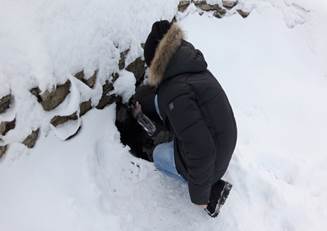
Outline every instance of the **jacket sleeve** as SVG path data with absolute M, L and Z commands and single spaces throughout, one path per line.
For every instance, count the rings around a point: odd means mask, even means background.
M 167 116 L 178 140 L 180 140 L 184 146 L 185 152 L 185 161 L 187 165 L 188 173 L 189 177 L 188 184 L 191 201 L 196 204 L 207 204 L 209 200 L 211 188 L 211 177 L 213 176 L 216 156 L 216 148 L 211 134 L 202 116 L 202 114 L 192 94 L 190 93 L 187 93 L 180 95 L 171 100 L 167 106 Z

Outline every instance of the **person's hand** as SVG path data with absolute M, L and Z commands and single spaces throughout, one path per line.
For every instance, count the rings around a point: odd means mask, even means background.
M 137 117 L 141 112 L 142 114 L 142 109 L 141 104 L 137 101 L 132 107 L 132 113 L 134 118 L 138 118 Z

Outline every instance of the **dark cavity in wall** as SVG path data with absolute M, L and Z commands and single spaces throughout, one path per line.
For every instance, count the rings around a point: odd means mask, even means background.
M 136 90 L 136 94 L 130 99 L 129 103 L 124 104 L 119 97 L 116 101 L 116 119 L 115 123 L 121 135 L 121 142 L 126 145 L 130 147 L 130 152 L 135 156 L 149 161 L 153 161 L 152 156 L 154 148 L 159 144 L 171 141 L 173 138 L 171 132 L 168 131 L 161 121 L 158 115 L 156 114 L 154 106 L 154 98 L 155 90 L 147 86 L 144 86 L 137 82 Z M 135 101 L 139 101 L 141 103 L 143 112 L 156 124 L 157 130 L 154 136 L 150 137 L 137 122 L 133 117 L 130 105 Z

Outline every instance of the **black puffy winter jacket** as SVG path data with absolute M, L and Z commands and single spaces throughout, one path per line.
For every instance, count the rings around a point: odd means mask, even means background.
M 221 86 L 216 79 L 207 69 L 207 64 L 201 52 L 193 47 L 193 45 L 183 39 L 183 32 L 177 24 L 173 24 L 160 42 L 150 67 L 149 76 L 149 84 L 153 86 L 157 87 L 158 103 L 161 116 L 164 122 L 173 132 L 175 136 L 175 161 L 178 172 L 188 181 L 189 190 L 191 201 L 196 204 L 207 204 L 210 194 L 212 184 L 222 177 L 226 171 L 230 161 L 236 144 L 237 134 L 236 124 L 232 109 L 225 93 Z

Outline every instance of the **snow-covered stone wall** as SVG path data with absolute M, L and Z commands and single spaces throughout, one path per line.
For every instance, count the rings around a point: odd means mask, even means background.
M 5 0 L 0 12 L 8 20 L 0 22 L 0 31 L 2 35 L 0 42 L 1 53 L 0 57 L 0 156 L 4 155 L 11 144 L 17 145 L 24 144 L 29 148 L 34 147 L 39 136 L 46 136 L 49 130 L 53 129 L 59 138 L 66 140 L 77 134 L 82 125 L 82 116 L 93 108 L 101 109 L 115 102 L 118 97 L 133 94 L 134 78 L 137 86 L 143 80 L 145 69 L 142 46 L 153 22 L 162 19 L 172 20 L 184 16 L 186 9 L 196 8 L 200 14 L 208 12 L 219 18 L 239 12 L 243 17 L 247 17 L 250 11 L 241 11 L 244 7 L 236 0 L 231 0 L 219 2 L 169 0 L 165 1 L 155 0 L 138 2 L 130 1 L 123 2 L 98 0 L 90 2 L 83 0 L 76 0 L 68 2 L 61 0 L 52 2 L 44 0 L 35 0 L 31 3 Z M 115 87 L 116 80 L 122 78 L 126 79 L 118 81 Z
M 68 2 L 64 0 L 49 1 L 45 0 L 35 0 L 27 2 L 16 0 L 3 0 L 0 13 L 5 20 L 0 20 L 0 157 L 4 154 L 11 144 L 17 145 L 24 144 L 30 148 L 34 146 L 39 135 L 47 136 L 49 130 L 53 129 L 59 138 L 65 140 L 78 133 L 82 125 L 82 116 L 93 108 L 102 109 L 106 106 L 115 102 L 118 96 L 126 97 L 133 93 L 134 80 L 138 85 L 142 80 L 145 70 L 142 46 L 153 22 L 160 19 L 181 20 L 188 15 L 195 12 L 210 15 L 219 19 L 237 14 L 246 19 L 253 10 L 259 5 L 272 5 L 280 10 L 288 27 L 293 28 L 306 22 L 310 11 L 302 0 L 277 1 L 269 0 L 171 0 L 163 1 L 159 0 L 141 1 L 136 2 L 132 0 L 118 1 L 97 0 L 90 2 L 86 0 L 73 0 Z M 317 41 L 320 47 L 326 49 L 323 41 Z M 115 85 L 117 78 L 119 82 Z
M 53 1 L 43 0 L 35 0 L 27 2 L 16 0 L 5 0 L 1 2 L 0 15 L 7 20 L 0 20 L 0 157 L 12 145 L 24 144 L 28 147 L 33 147 L 39 135 L 46 136 L 50 129 L 54 129 L 59 138 L 66 139 L 77 133 L 82 125 L 81 116 L 93 108 L 101 109 L 115 101 L 116 95 L 125 94 L 123 89 L 114 89 L 114 82 L 119 77 L 128 80 L 135 77 L 139 82 L 144 73 L 143 51 L 141 45 L 144 41 L 154 21 L 162 19 L 172 20 L 177 10 L 178 0 L 163 1 L 159 0 L 141 1 L 136 2 L 132 0 L 116 1 L 95 0 L 91 2 L 86 0 L 74 0 L 70 1 L 60 0 Z M 119 81 L 132 85 L 134 81 Z M 120 84 L 117 88 L 126 88 Z M 67 122 L 75 121 L 67 126 Z

